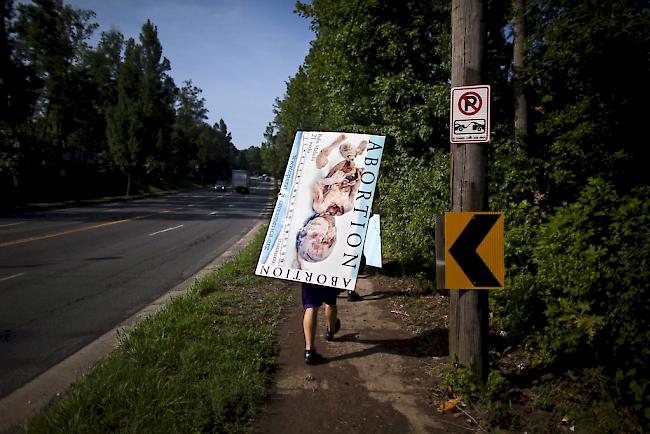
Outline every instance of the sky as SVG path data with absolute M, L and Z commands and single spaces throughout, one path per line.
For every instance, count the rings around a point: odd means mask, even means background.
M 95 21 L 100 25 L 90 43 L 95 45 L 102 31 L 117 29 L 127 38 L 132 37 L 137 40 L 143 23 L 149 18 L 157 27 L 159 38 L 163 47 L 163 55 L 169 59 L 171 64 L 170 74 L 178 87 L 182 87 L 185 80 L 191 79 L 193 84 L 202 89 L 210 125 L 223 118 L 232 136 L 234 144 L 240 149 L 261 145 L 266 126 L 273 118 L 273 104 L 276 98 L 282 98 L 286 90 L 286 83 L 297 71 L 308 51 L 310 41 L 315 37 L 309 28 L 309 21 L 293 13 L 295 0 L 66 0 L 65 3 L 77 8 L 93 10 L 96 14 Z

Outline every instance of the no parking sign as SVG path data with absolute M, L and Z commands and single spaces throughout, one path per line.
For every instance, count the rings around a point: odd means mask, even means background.
M 490 85 L 477 85 L 469 86 L 455 87 L 451 89 L 451 97 L 450 142 L 455 143 L 478 142 L 489 142 L 490 136 Z

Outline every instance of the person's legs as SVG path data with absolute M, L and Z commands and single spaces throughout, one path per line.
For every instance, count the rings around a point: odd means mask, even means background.
M 303 322 L 303 329 L 305 341 L 305 346 L 304 357 L 305 363 L 312 365 L 316 364 L 323 363 L 324 359 L 316 352 L 315 345 L 315 339 L 317 323 L 318 310 L 322 302 L 322 298 L 319 289 L 314 285 L 303 283 L 302 288 L 302 295 L 304 311 Z
M 325 304 L 326 328 L 326 332 L 325 334 L 326 340 L 331 341 L 334 339 L 334 335 L 339 331 L 341 327 L 341 323 L 338 317 L 338 311 L 336 303 L 339 291 L 335 289 L 330 288 L 324 300 Z
M 315 345 L 315 337 L 317 322 L 318 308 L 310 307 L 305 309 L 303 320 L 303 327 L 305 342 L 305 350 L 313 350 Z
M 335 305 L 325 304 L 325 314 L 327 322 L 327 326 L 329 331 L 334 332 L 336 329 L 336 324 L 338 319 L 337 314 L 337 306 Z

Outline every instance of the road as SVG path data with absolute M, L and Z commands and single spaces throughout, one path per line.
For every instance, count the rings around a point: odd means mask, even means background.
M 250 196 L 231 192 L 219 193 L 206 189 L 129 202 L 98 205 L 0 217 L 0 397 L 5 396 L 47 369 L 80 349 L 195 273 L 226 250 L 252 228 L 259 219 L 270 214 L 271 188 L 269 184 L 251 190 Z

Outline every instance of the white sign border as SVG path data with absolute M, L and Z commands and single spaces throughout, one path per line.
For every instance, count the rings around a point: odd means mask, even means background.
M 450 143 L 486 143 L 490 141 L 491 125 L 490 120 L 491 110 L 491 106 L 490 102 L 491 98 L 491 85 L 472 85 L 470 86 L 462 86 L 452 87 L 450 93 L 450 121 L 449 125 L 450 133 Z M 458 91 L 462 92 L 472 90 L 476 90 L 479 89 L 487 89 L 487 97 L 485 103 L 487 113 L 485 139 L 462 139 L 454 137 L 454 121 L 467 118 L 467 116 L 461 114 L 457 111 L 454 96 L 454 92 Z

